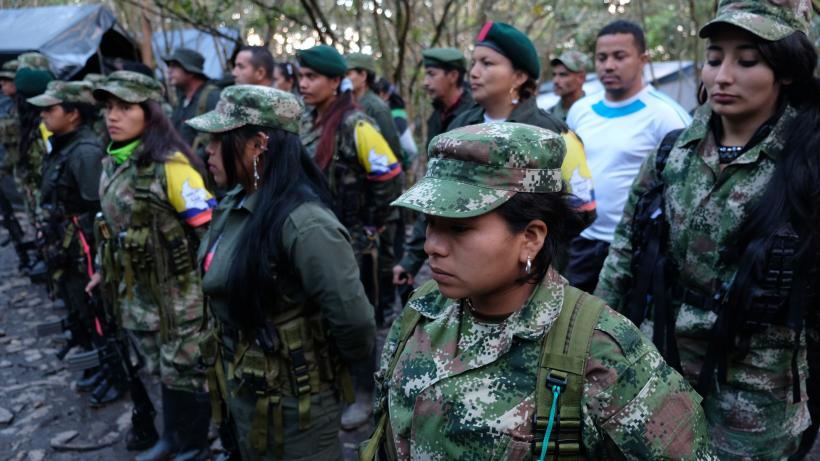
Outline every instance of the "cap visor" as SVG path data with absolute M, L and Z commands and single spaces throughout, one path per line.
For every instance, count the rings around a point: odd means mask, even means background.
M 40 107 L 48 107 L 56 105 L 62 103 L 62 101 L 49 95 L 43 94 L 38 96 L 27 99 L 26 101 L 35 106 Z
M 135 104 L 140 103 L 148 99 L 145 97 L 137 97 L 132 93 L 122 89 L 103 86 L 103 87 L 93 90 L 93 96 L 98 101 L 104 101 L 112 96 L 113 96 L 126 102 Z
M 227 117 L 214 111 L 212 111 L 199 116 L 195 117 L 186 121 L 185 123 L 196 130 L 201 132 L 212 133 L 221 133 L 235 129 L 243 126 L 247 124 L 239 120 Z
M 517 192 L 496 189 L 444 179 L 425 177 L 394 201 L 390 205 L 403 207 L 431 215 L 452 218 L 468 218 L 483 215 L 498 207 L 510 199 Z
M 794 30 L 778 22 L 763 16 L 754 15 L 754 24 L 752 25 L 740 18 L 730 16 L 718 17 L 709 22 L 700 29 L 699 34 L 699 38 L 707 38 L 719 25 L 729 25 L 737 27 L 767 41 L 777 41 L 790 35 Z

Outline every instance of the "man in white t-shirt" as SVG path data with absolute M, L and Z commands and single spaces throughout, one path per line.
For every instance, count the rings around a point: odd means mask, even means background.
M 643 68 L 648 61 L 644 33 L 639 26 L 629 21 L 617 20 L 602 28 L 596 39 L 595 60 L 596 73 L 606 92 L 584 97 L 572 106 L 567 116 L 567 123 L 583 140 L 589 164 L 595 183 L 597 218 L 571 245 L 569 262 L 564 274 L 572 285 L 589 292 L 594 291 L 598 281 L 598 277 L 628 196 L 630 188 L 645 158 L 654 150 L 669 131 L 687 126 L 692 119 L 675 101 L 643 82 Z

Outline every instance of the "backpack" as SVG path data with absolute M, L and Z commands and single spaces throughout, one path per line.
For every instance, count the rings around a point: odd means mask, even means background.
M 554 453 L 555 459 L 579 459 L 582 448 L 582 412 L 581 403 L 583 395 L 584 373 L 593 331 L 604 308 L 604 302 L 576 288 L 566 285 L 564 291 L 564 298 L 561 312 L 543 339 L 536 377 L 536 410 L 533 420 L 533 457 L 543 460 L 548 452 Z M 385 440 L 389 433 L 387 397 L 380 402 L 381 415 L 371 436 L 359 446 L 359 461 L 393 460 L 394 456 L 385 449 Z M 390 379 L 407 342 L 421 319 L 421 314 L 413 309 L 407 309 L 401 321 L 398 344 L 386 370 L 385 381 Z M 435 283 L 429 282 L 414 292 L 411 300 L 428 294 L 437 288 Z

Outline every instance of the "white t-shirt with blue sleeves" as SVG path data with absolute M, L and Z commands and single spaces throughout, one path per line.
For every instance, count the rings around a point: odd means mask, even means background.
M 612 242 L 616 225 L 621 219 L 630 188 L 645 158 L 658 147 L 664 136 L 670 131 L 688 126 L 692 119 L 677 102 L 648 84 L 637 94 L 628 100 L 616 102 L 606 100 L 604 92 L 585 97 L 573 104 L 567 116 L 567 124 L 582 140 L 595 186 L 597 205 L 597 219 L 580 235 L 587 239 Z

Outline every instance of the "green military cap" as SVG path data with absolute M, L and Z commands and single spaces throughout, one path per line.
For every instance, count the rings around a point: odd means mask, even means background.
M 361 53 L 349 53 L 345 58 L 348 67 L 347 68 L 348 70 L 357 69 L 363 69 L 375 74 L 376 70 L 375 61 L 372 55 L 365 54 Z
M 109 75 L 103 83 L 97 88 L 93 92 L 94 97 L 98 100 L 105 100 L 111 95 L 130 103 L 140 103 L 150 99 L 162 103 L 163 88 L 161 84 L 155 79 L 140 73 L 131 71 L 116 71 Z
M 48 59 L 43 54 L 35 52 L 29 52 L 19 55 L 17 59 L 18 63 L 18 70 L 26 68 L 41 70 L 50 71 L 50 67 Z
M 0 69 L 0 79 L 4 79 L 13 80 L 18 67 L 18 60 L 12 60 L 4 63 Z
M 37 69 L 28 67 L 19 68 L 15 74 L 14 81 L 17 91 L 21 95 L 27 98 L 39 95 L 46 91 L 48 83 L 54 80 L 54 75 L 48 70 Z
M 102 74 L 96 73 L 87 73 L 83 79 L 83 81 L 88 82 L 95 88 L 102 84 L 106 80 L 106 76 Z
M 163 58 L 167 65 L 168 64 L 175 62 L 188 72 L 192 74 L 204 75 L 204 64 L 205 60 L 204 56 L 195 50 L 186 48 L 177 48 L 171 55 Z
M 82 81 L 74 81 L 68 82 L 56 80 L 49 82 L 46 90 L 43 94 L 27 99 L 28 102 L 38 107 L 48 107 L 65 102 L 72 103 L 81 103 L 94 104 L 95 102 L 92 92 L 92 87 L 90 83 Z
M 530 39 L 525 34 L 508 24 L 499 22 L 487 21 L 476 38 L 476 46 L 487 46 L 502 54 L 512 61 L 515 66 L 525 71 L 534 79 L 538 79 L 540 75 L 540 63 L 536 49 Z
M 560 64 L 567 68 L 571 72 L 577 73 L 586 70 L 589 64 L 589 60 L 585 54 L 574 50 L 564 52 L 557 58 L 551 60 L 550 63 L 553 66 Z
M 807 33 L 808 27 L 811 20 L 812 8 L 811 2 L 804 0 L 720 0 L 716 17 L 700 29 L 699 36 L 706 39 L 719 24 L 730 24 L 741 28 L 764 40 L 775 41 L 786 37 L 797 31 Z
M 459 50 L 454 48 L 431 48 L 422 51 L 423 63 L 425 67 L 440 67 L 450 69 L 455 69 L 466 70 L 466 60 L 463 53 Z
M 199 131 L 211 133 L 220 133 L 239 128 L 246 125 L 254 125 L 274 128 L 278 128 L 298 134 L 301 116 L 303 112 L 303 106 L 299 98 L 288 92 L 281 91 L 270 87 L 255 85 L 233 85 L 222 91 L 219 101 L 214 109 L 200 116 L 190 119 L 186 123 L 193 128 Z
M 323 75 L 330 77 L 344 76 L 348 68 L 347 63 L 342 55 L 333 47 L 326 45 L 318 45 L 306 50 L 297 51 L 297 56 L 300 66 L 309 68 Z
M 454 218 L 467 218 L 481 215 L 493 210 L 506 202 L 518 192 L 533 193 L 561 192 L 563 186 L 561 166 L 566 152 L 565 142 L 560 135 L 548 130 L 531 125 L 505 122 L 474 125 L 459 128 L 437 136 L 430 142 L 428 168 L 424 177 L 391 205 L 409 208 L 426 214 Z

